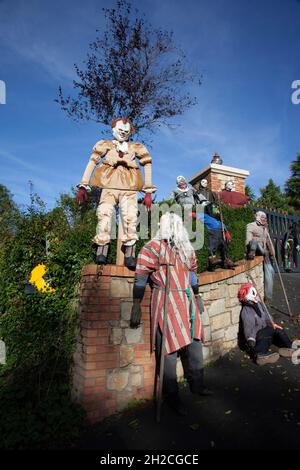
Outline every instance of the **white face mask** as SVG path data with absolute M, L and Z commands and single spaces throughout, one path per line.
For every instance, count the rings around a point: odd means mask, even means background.
M 176 180 L 178 186 L 181 185 L 185 185 L 186 183 L 186 181 L 184 177 L 182 176 L 178 176 Z
M 232 181 L 228 181 L 225 185 L 226 190 L 231 191 L 235 190 L 234 189 L 234 183 Z
M 112 130 L 113 135 L 117 141 L 122 142 L 127 141 L 130 135 L 131 131 L 130 123 L 128 123 L 124 124 L 123 121 L 118 121 Z
M 201 187 L 206 188 L 207 188 L 208 184 L 208 181 L 206 179 L 202 179 L 200 183 Z
M 249 292 L 246 297 L 246 300 L 256 303 L 258 302 L 258 294 L 256 288 L 252 286 L 249 291 Z
M 256 221 L 260 223 L 262 225 L 266 225 L 267 221 L 267 217 L 265 213 L 261 211 L 258 211 L 256 214 Z

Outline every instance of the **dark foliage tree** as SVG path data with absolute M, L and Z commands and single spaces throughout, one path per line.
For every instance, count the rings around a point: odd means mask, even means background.
M 133 13 L 130 2 L 126 0 L 118 0 L 116 8 L 103 9 L 107 24 L 106 30 L 91 43 L 84 70 L 75 65 L 78 79 L 73 81 L 73 87 L 77 93 L 77 97 L 65 96 L 60 86 L 57 101 L 68 116 L 76 120 L 92 120 L 109 126 L 115 117 L 127 117 L 132 121 L 137 131 L 145 130 L 152 131 L 158 126 L 169 125 L 169 118 L 182 114 L 187 109 L 197 103 L 195 98 L 186 90 L 193 80 L 200 84 L 200 78 L 189 70 L 184 53 L 177 48 L 174 42 L 173 33 L 159 29 L 154 29 L 136 9 Z
M 7 239 L 13 235 L 15 231 L 17 221 L 19 218 L 20 214 L 19 210 L 14 202 L 11 194 L 5 186 L 0 184 L 0 249 Z
M 249 195 L 250 201 L 254 201 L 256 200 L 256 196 L 254 191 L 253 189 L 250 185 L 246 185 L 245 188 L 245 193 L 248 197 Z
M 265 188 L 260 188 L 261 196 L 257 201 L 258 204 L 266 208 L 276 210 L 280 210 L 288 212 L 293 212 L 291 206 L 289 206 L 287 198 L 285 194 L 281 192 L 280 187 L 276 185 L 271 178 Z
M 291 173 L 291 177 L 286 181 L 285 185 L 285 189 L 288 200 L 290 205 L 298 212 L 300 211 L 300 154 L 298 154 L 296 160 L 292 161 L 290 167 Z

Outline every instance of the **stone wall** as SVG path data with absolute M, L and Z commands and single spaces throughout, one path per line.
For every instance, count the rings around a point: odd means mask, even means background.
M 203 348 L 205 361 L 211 361 L 224 354 L 237 345 L 237 336 L 239 320 L 239 315 L 241 308 L 237 296 L 239 288 L 242 284 L 250 281 L 245 270 L 245 264 L 243 263 L 234 271 L 234 275 L 227 270 L 216 273 L 209 279 L 209 275 L 205 273 L 199 276 L 199 280 L 201 284 L 200 289 L 205 307 L 205 311 L 202 316 L 205 332 L 205 344 Z M 258 289 L 259 293 L 263 295 L 263 269 L 261 259 L 257 259 L 252 263 L 250 272 Z M 210 284 L 208 280 L 213 280 Z M 218 281 L 215 277 L 219 277 Z
M 132 290 L 134 274 L 125 267 L 109 265 L 102 267 L 95 265 L 88 265 L 83 268 L 80 295 L 80 304 L 77 347 L 74 358 L 73 383 L 73 398 L 86 409 L 88 422 L 96 422 L 111 414 L 124 408 L 132 399 L 151 398 L 154 392 L 155 358 L 150 349 L 150 289 L 147 288 L 142 304 L 142 323 L 138 329 L 130 329 L 129 323 L 132 301 Z M 248 280 L 244 270 L 249 268 L 260 292 L 263 288 L 262 258 L 257 258 L 246 265 L 242 261 L 235 270 L 218 270 L 213 273 L 203 273 L 198 276 L 205 305 L 203 317 L 205 332 L 204 359 L 206 363 L 229 351 L 237 342 L 237 333 L 240 309 L 237 298 L 237 292 L 240 285 Z M 179 365 L 178 374 L 182 373 Z

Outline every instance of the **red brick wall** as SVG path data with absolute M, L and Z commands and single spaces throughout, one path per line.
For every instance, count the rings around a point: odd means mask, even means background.
M 88 265 L 83 268 L 80 293 L 79 327 L 73 378 L 73 395 L 75 400 L 81 403 L 87 413 L 88 422 L 96 422 L 124 407 L 131 398 L 151 398 L 153 393 L 155 364 L 154 355 L 150 353 L 150 318 L 149 314 L 150 300 L 150 293 L 147 289 L 142 305 L 142 342 L 127 344 L 125 332 L 129 327 L 129 321 L 121 318 L 121 304 L 131 300 L 131 290 L 134 278 L 134 274 L 125 267 L 109 265 L 102 267 L 95 265 Z M 132 357 L 128 364 L 122 360 L 121 345 L 123 352 L 130 352 Z M 115 290 L 120 282 L 120 298 L 117 292 L 112 292 L 112 283 Z M 115 371 L 117 374 L 111 387 L 110 383 L 111 378 Z M 122 382 L 127 376 L 129 376 L 126 387 Z M 138 374 L 133 373 L 136 367 L 140 367 Z M 114 330 L 119 334 L 114 337 Z M 122 292 L 122 282 L 125 287 Z M 132 376 L 137 376 L 133 381 Z
M 234 182 L 235 186 L 235 191 L 240 193 L 245 194 L 245 179 L 241 177 L 233 176 L 229 176 L 223 175 L 219 173 L 214 172 L 214 170 L 210 170 L 209 172 L 205 173 L 195 182 L 193 184 L 194 187 L 197 187 L 199 183 L 202 179 L 206 178 L 208 182 L 208 187 L 214 192 L 218 192 L 222 191 L 225 187 L 225 182 L 230 180 Z

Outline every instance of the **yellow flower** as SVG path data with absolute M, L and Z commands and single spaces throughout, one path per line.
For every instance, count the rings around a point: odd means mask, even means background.
M 30 280 L 29 278 L 29 283 L 33 284 L 38 290 L 38 291 L 43 292 L 51 293 L 55 292 L 55 289 L 51 288 L 44 278 L 43 278 L 46 272 L 46 267 L 44 264 L 40 264 L 34 268 L 31 273 Z

